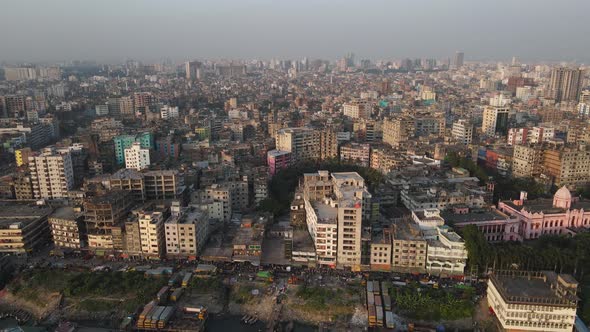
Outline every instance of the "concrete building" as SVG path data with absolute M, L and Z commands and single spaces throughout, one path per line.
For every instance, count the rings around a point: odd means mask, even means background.
M 194 259 L 200 255 L 208 237 L 209 227 L 209 219 L 208 210 L 195 207 L 182 208 L 178 205 L 173 204 L 172 211 L 172 215 L 165 221 L 166 258 L 173 258 Z
M 194 81 L 200 79 L 201 79 L 202 75 L 201 63 L 197 61 L 189 61 L 185 62 L 185 78 L 189 81 Z
M 540 127 L 524 128 L 510 128 L 508 131 L 508 145 L 530 144 L 534 144 L 539 143 L 548 142 L 552 141 L 555 137 L 555 132 L 554 128 L 550 127 L 538 126 Z
M 447 226 L 439 226 L 424 230 L 424 237 L 427 242 L 426 270 L 429 274 L 447 277 L 463 277 L 468 255 L 464 241 L 458 234 L 454 232 Z
M 393 225 L 392 240 L 393 245 L 392 252 L 392 270 L 396 272 L 411 273 L 415 272 L 422 273 L 426 273 L 427 243 L 418 225 L 409 221 L 402 220 Z
M 88 248 L 94 251 L 99 251 L 103 254 L 107 251 L 122 250 L 124 241 L 122 231 L 124 223 L 134 204 L 133 195 L 127 191 L 114 191 L 112 190 L 104 194 L 86 198 L 83 204 L 84 210 L 84 219 L 88 235 Z
M 14 155 L 15 153 L 15 159 L 17 167 L 23 166 L 24 165 L 28 165 L 29 161 L 29 157 L 33 155 L 31 148 L 25 148 L 15 150 Z
M 506 135 L 508 128 L 508 122 L 509 110 L 508 108 L 487 106 L 484 110 L 483 115 L 482 130 L 483 134 L 492 137 L 496 135 Z
M 354 101 L 347 102 L 343 104 L 343 115 L 355 119 L 369 119 L 372 111 L 372 103 L 368 100 L 358 99 L 352 100 Z
M 53 148 L 46 148 L 41 154 L 29 157 L 29 164 L 34 196 L 36 198 L 53 199 L 64 198 L 68 198 L 68 191 L 72 189 L 74 185 L 74 176 L 71 156 L 69 152 L 63 152 L 59 153 Z
M 212 184 L 212 185 L 200 191 L 200 200 L 203 204 L 207 204 L 209 216 L 212 219 L 216 219 L 225 222 L 229 222 L 232 215 L 232 205 L 231 190 L 218 184 Z
M 48 242 L 50 238 L 50 232 L 47 220 L 53 209 L 45 205 L 40 206 L 25 204 L 13 204 L 4 202 L 0 202 L 0 253 L 8 253 L 22 255 L 30 254 Z
M 267 164 L 269 168 L 269 176 L 273 176 L 280 170 L 289 167 L 291 164 L 291 152 L 278 150 L 271 150 L 267 152 Z
M 152 133 L 148 132 L 146 132 L 136 135 L 121 135 L 117 136 L 113 139 L 115 147 L 115 156 L 117 164 L 122 166 L 125 165 L 125 150 L 131 147 L 135 142 L 139 142 L 141 148 L 146 149 L 154 149 L 154 137 Z
M 276 149 L 282 151 L 286 151 L 291 153 L 291 163 L 306 160 L 322 160 L 335 157 L 337 156 L 337 138 L 335 133 L 327 129 L 322 131 L 308 128 L 285 128 L 277 131 L 276 140 Z
M 575 322 L 578 299 L 577 295 L 578 283 L 570 274 L 557 274 L 552 271 L 533 272 L 529 271 L 509 270 L 511 271 L 494 271 L 488 280 L 487 297 L 488 304 L 499 324 L 499 328 L 506 331 L 572 332 Z
M 369 144 L 365 144 L 350 142 L 340 146 L 340 161 L 346 162 L 365 167 L 369 167 L 370 163 L 370 156 L 371 148 Z
M 142 209 L 135 212 L 138 220 L 140 233 L 140 239 L 142 251 L 142 255 L 149 258 L 159 259 L 163 257 L 166 252 L 165 231 L 164 224 L 169 215 L 169 208 L 157 207 L 150 204 Z
M 370 269 L 373 271 L 384 271 L 386 272 L 391 271 L 392 257 L 392 238 L 391 229 L 386 228 L 381 232 L 373 235 L 371 243 L 370 252 Z
M 140 171 L 144 169 L 148 168 L 151 163 L 150 158 L 150 149 L 142 148 L 140 142 L 134 142 L 132 146 L 124 150 L 125 158 L 125 165 L 127 169 L 134 169 Z
M 86 236 L 85 225 L 83 221 L 83 216 L 81 212 L 75 210 L 71 207 L 61 207 L 49 216 L 48 220 L 51 230 L 53 241 L 55 246 L 64 249 L 79 250 L 86 246 L 87 241 Z
M 318 173 L 304 174 L 304 198 L 308 230 L 316 246 L 319 264 L 355 270 L 360 270 L 361 260 L 361 249 L 362 227 L 363 220 L 370 220 L 370 203 L 371 197 L 364 184 L 364 179 L 356 173 L 332 173 L 330 179 L 327 171 L 318 171 Z M 325 182 L 332 183 L 326 186 Z
M 522 241 L 522 237 L 519 231 L 520 225 L 520 221 L 516 218 L 494 208 L 486 209 L 477 209 L 471 210 L 466 207 L 459 207 L 449 211 L 441 212 L 441 216 L 445 223 L 450 223 L 455 228 L 460 230 L 468 225 L 475 225 L 479 231 L 483 234 L 487 241 L 491 243 L 509 241 Z
M 414 119 L 406 117 L 396 117 L 396 118 L 384 120 L 383 125 L 383 142 L 388 144 L 394 147 L 398 146 L 407 141 L 411 138 L 415 136 L 415 123 Z
M 580 95 L 583 77 L 583 73 L 581 69 L 578 69 L 559 67 L 552 69 L 547 96 L 548 98 L 553 100 L 557 103 L 564 101 L 573 101 L 577 102 Z
M 468 145 L 473 141 L 473 136 L 474 126 L 472 122 L 468 120 L 464 119 L 460 119 L 453 123 L 452 132 L 452 136 L 454 140 L 461 144 Z

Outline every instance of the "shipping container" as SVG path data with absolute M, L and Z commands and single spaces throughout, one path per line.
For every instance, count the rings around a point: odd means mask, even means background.
M 372 326 L 376 326 L 377 322 L 377 318 L 376 313 L 375 306 L 369 306 L 368 309 L 368 314 L 369 326 L 374 327 Z
M 163 286 L 157 294 L 157 299 L 159 304 L 161 304 L 168 299 L 169 295 L 170 287 L 168 286 Z
M 368 293 L 367 296 L 367 302 L 369 306 L 371 306 L 375 304 L 374 299 L 374 295 L 372 293 Z
M 386 311 L 387 310 L 391 310 L 391 300 L 389 295 L 385 294 L 383 296 L 383 305 Z
M 373 293 L 373 283 L 370 281 L 368 281 L 367 284 L 367 293 Z

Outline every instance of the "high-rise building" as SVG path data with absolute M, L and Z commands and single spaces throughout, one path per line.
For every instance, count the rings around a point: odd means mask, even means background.
M 569 101 L 577 101 L 580 95 L 583 75 L 582 70 L 562 67 L 552 69 L 548 93 L 548 97 L 556 102 Z
M 103 250 L 122 250 L 124 241 L 122 229 L 129 213 L 134 203 L 134 198 L 130 191 L 126 191 L 112 190 L 104 194 L 97 196 L 90 197 L 85 199 L 83 204 L 84 210 L 84 219 L 88 235 L 88 245 L 89 249 L 105 252 Z
M 291 153 L 287 151 L 275 150 L 271 150 L 267 152 L 267 164 L 269 168 L 269 176 L 273 176 L 280 170 L 289 167 L 291 164 Z
M 201 254 L 201 250 L 204 246 L 208 235 L 209 217 L 207 210 L 195 207 L 181 208 L 178 202 L 173 202 L 171 215 L 166 221 L 164 226 L 165 230 L 166 254 L 167 258 L 196 258 L 196 256 Z
M 125 150 L 131 147 L 135 142 L 139 142 L 141 148 L 146 149 L 154 149 L 154 135 L 149 132 L 145 132 L 135 135 L 122 135 L 118 136 L 113 139 L 115 147 L 115 155 L 116 161 L 118 165 L 125 165 Z
M 370 204 L 371 196 L 365 186 L 363 178 L 355 172 L 343 173 L 332 173 L 331 179 L 327 171 L 319 171 L 315 173 L 304 174 L 304 180 L 303 193 L 305 206 L 307 227 L 315 246 L 319 264 L 335 267 L 348 267 L 359 271 L 361 263 L 362 233 L 363 220 L 370 220 Z
M 45 148 L 41 154 L 29 157 L 29 166 L 31 173 L 34 197 L 47 199 L 68 198 L 68 191 L 72 189 L 74 184 L 74 176 L 71 156 L 69 152 L 63 152 L 58 153 L 54 148 Z
M 492 137 L 498 134 L 503 136 L 507 134 L 508 127 L 508 123 L 509 109 L 500 107 L 492 107 L 490 106 L 485 108 L 483 113 L 482 132 L 486 135 Z
M 82 214 L 76 211 L 71 207 L 61 207 L 49 216 L 48 221 L 50 225 L 54 244 L 58 247 L 66 249 L 78 250 L 86 245 L 85 232 L 85 227 Z
M 461 52 L 457 51 L 455 57 L 454 64 L 456 68 L 461 68 L 464 64 L 464 52 Z
M 192 81 L 200 79 L 202 74 L 201 71 L 201 63 L 197 61 L 187 61 L 185 64 L 185 76 L 187 80 Z
M 169 214 L 168 208 L 155 207 L 151 205 L 143 209 L 136 211 L 136 214 L 138 219 L 140 234 L 141 250 L 143 255 L 147 257 L 158 258 L 162 258 L 166 251 L 164 223 Z

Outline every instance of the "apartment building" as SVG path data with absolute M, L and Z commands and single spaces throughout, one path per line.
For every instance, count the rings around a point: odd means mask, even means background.
M 58 153 L 54 148 L 46 148 L 39 155 L 29 156 L 29 167 L 31 176 L 34 198 L 55 199 L 64 198 L 68 198 L 68 191 L 72 189 L 74 185 L 74 176 L 71 156 L 69 152 L 62 152 Z
M 407 117 L 396 117 L 396 118 L 384 120 L 383 125 L 383 142 L 395 147 L 400 145 L 415 136 L 415 122 L 413 118 Z
M 346 162 L 365 167 L 369 167 L 370 163 L 370 156 L 371 148 L 369 144 L 366 144 L 350 142 L 340 146 L 340 161 Z
M 456 276 L 463 277 L 468 255 L 463 239 L 448 226 L 440 226 L 423 230 L 427 244 L 426 270 L 429 274 L 448 277 Z
M 512 172 L 512 176 L 519 178 L 536 177 L 540 175 L 542 171 L 543 157 L 543 150 L 539 146 L 515 145 L 513 151 Z
M 383 231 L 373 235 L 372 238 L 370 250 L 370 267 L 372 271 L 391 271 L 392 257 L 392 238 L 391 229 L 385 228 Z
M 492 137 L 496 135 L 500 135 L 502 136 L 507 134 L 508 126 L 509 108 L 488 106 L 484 108 L 483 116 L 482 129 L 483 134 Z
M 131 147 L 124 149 L 125 161 L 125 167 L 128 169 L 134 169 L 140 171 L 144 169 L 148 168 L 151 163 L 150 158 L 150 150 L 148 149 L 142 148 L 140 142 L 134 142 Z
M 165 230 L 166 254 L 167 258 L 181 258 L 185 259 L 195 258 L 200 255 L 208 237 L 209 227 L 209 217 L 207 209 L 196 207 L 181 208 L 178 204 L 173 203 L 172 214 L 166 221 L 164 226 Z
M 64 249 L 79 250 L 85 246 L 87 241 L 86 236 L 85 225 L 83 221 L 83 216 L 81 211 L 77 211 L 70 207 L 60 207 L 53 212 L 49 217 L 48 220 L 51 230 L 53 241 L 55 246 Z
M 199 198 L 200 202 L 207 205 L 210 218 L 220 220 L 224 222 L 228 222 L 231 220 L 232 212 L 232 199 L 231 197 L 232 193 L 229 188 L 221 186 L 218 184 L 213 184 L 199 192 Z
M 343 115 L 355 119 L 369 119 L 372 111 L 372 103 L 368 100 L 356 99 L 349 102 L 344 103 L 342 107 L 343 107 Z
M 154 206 L 150 204 L 142 209 L 133 213 L 137 215 L 139 226 L 140 239 L 142 255 L 149 258 L 159 259 L 163 257 L 166 252 L 165 233 L 165 229 L 164 224 L 170 213 L 168 208 Z
M 464 119 L 460 119 L 453 123 L 452 130 L 452 136 L 454 140 L 461 144 L 468 145 L 472 143 L 473 139 L 474 126 L 472 122 L 468 120 Z
M 291 153 L 291 162 L 295 162 L 305 160 L 321 160 L 335 157 L 338 155 L 336 134 L 328 129 L 322 130 L 318 130 L 307 128 L 284 128 L 277 131 L 276 140 L 276 149 L 282 151 L 286 151 Z
M 47 243 L 50 238 L 50 232 L 47 220 L 53 209 L 44 205 L 39 206 L 27 204 L 12 204 L 5 202 L 0 202 L 0 253 L 7 253 L 25 255 L 29 254 Z
M 362 230 L 362 221 L 370 219 L 370 204 L 371 196 L 365 187 L 364 180 L 361 176 L 354 172 L 332 173 L 330 178 L 328 171 L 319 171 L 315 173 L 305 174 L 303 188 L 308 229 L 316 246 L 319 264 L 334 266 L 341 268 L 349 268 L 353 270 L 360 270 L 361 260 Z
M 392 240 L 393 245 L 392 254 L 392 270 L 396 272 L 411 273 L 426 273 L 427 242 L 424 238 L 423 234 L 418 225 L 406 220 L 402 220 L 393 225 Z
M 510 128 L 508 131 L 508 139 L 507 141 L 508 145 L 533 144 L 545 142 L 549 142 L 555 138 L 555 132 L 554 128 L 550 127 L 533 127 L 531 128 Z
M 146 132 L 135 135 L 120 135 L 113 138 L 115 149 L 115 157 L 117 164 L 122 166 L 125 165 L 125 150 L 131 148 L 135 143 L 139 143 L 140 148 L 153 150 L 155 146 L 154 141 L 154 135 L 149 132 Z

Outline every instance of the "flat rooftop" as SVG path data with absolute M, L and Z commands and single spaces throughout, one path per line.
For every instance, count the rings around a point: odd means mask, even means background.
M 0 202 L 0 228 L 7 228 L 16 223 L 21 223 L 28 224 L 37 220 L 40 218 L 48 216 L 53 210 L 52 208 L 45 205 L 38 206 L 38 205 L 18 203 L 8 202 Z
M 311 202 L 316 214 L 318 219 L 318 223 L 336 223 L 337 219 L 338 209 L 330 205 L 319 201 Z
M 562 208 L 553 207 L 553 199 L 545 198 L 541 198 L 539 199 L 529 200 L 525 200 L 523 206 L 519 206 L 515 205 L 512 201 L 502 201 L 507 205 L 518 211 L 525 210 L 531 212 L 531 213 L 542 212 L 546 214 L 555 214 L 562 213 L 567 210 Z M 590 210 L 590 201 L 586 200 L 581 200 L 576 202 L 572 202 L 570 210 L 580 210 L 578 209 Z
M 495 221 L 511 219 L 509 216 L 498 210 L 495 209 L 491 210 L 475 210 L 471 212 L 464 214 L 457 214 L 447 211 L 441 213 L 441 217 L 447 222 L 457 223 L 468 222 L 480 222 Z
M 558 295 L 554 288 L 558 278 L 558 274 L 552 271 L 531 272 L 523 271 L 509 271 L 507 272 L 499 272 L 492 275 L 491 280 L 506 302 L 548 305 L 576 306 L 577 302 L 577 297 L 573 295 L 569 294 L 562 296 Z M 574 280 L 566 275 L 559 275 L 566 280 Z
M 50 218 L 63 219 L 72 220 L 76 219 L 79 215 L 80 214 L 76 213 L 72 207 L 58 207 L 50 216 Z

